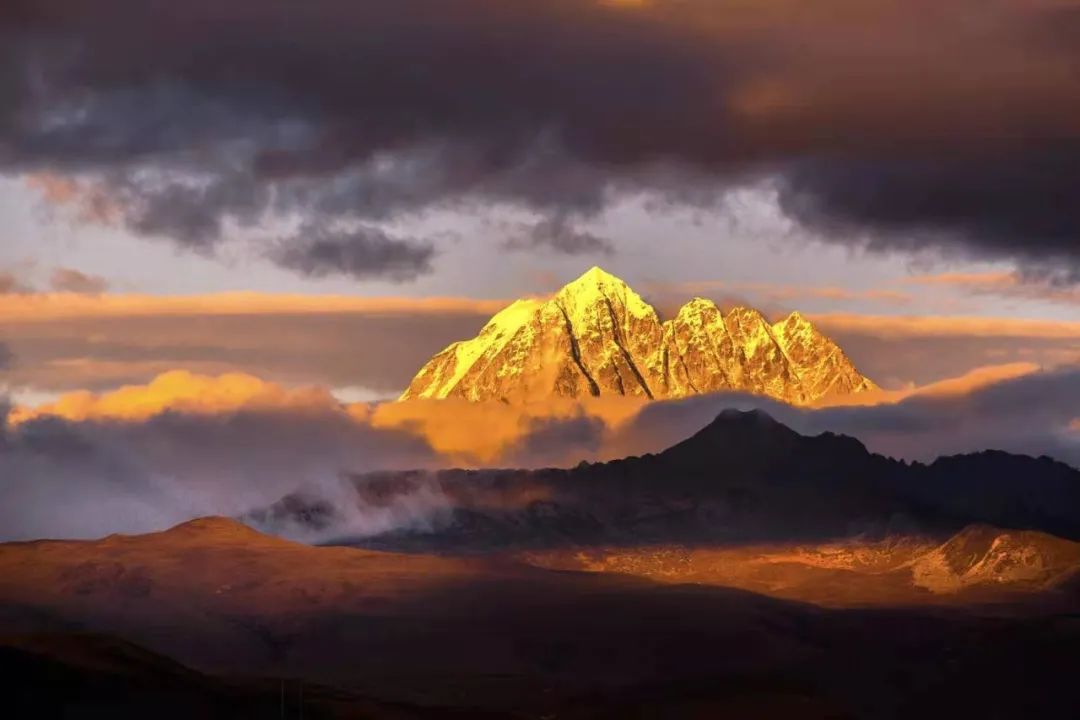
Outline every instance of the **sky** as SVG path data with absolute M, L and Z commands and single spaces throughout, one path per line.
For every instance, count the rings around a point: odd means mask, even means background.
M 694 295 L 757 308 L 774 318 L 797 308 L 840 343 L 859 369 L 903 403 L 927 388 L 974 387 L 1043 375 L 1073 391 L 1080 347 L 1080 3 L 1076 0 L 512 0 L 194 0 L 174 4 L 135 0 L 8 0 L 0 11 L 0 388 L 13 414 L 75 395 L 96 408 L 124 386 L 162 412 L 192 388 L 272 388 L 271 396 L 307 391 L 349 406 L 393 399 L 431 354 L 472 335 L 506 302 L 550 293 L 594 264 L 620 276 L 667 317 Z M 1051 413 L 1042 441 L 1016 447 L 1060 449 L 1072 417 Z M 517 419 L 508 447 L 529 435 L 533 420 Z M 458 453 L 454 460 L 485 463 L 495 455 Z

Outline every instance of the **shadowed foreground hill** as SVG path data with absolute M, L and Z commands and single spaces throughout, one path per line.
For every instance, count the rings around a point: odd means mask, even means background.
M 457 557 L 397 554 L 347 548 L 315 548 L 267 537 L 227 519 L 204 519 L 151 535 L 84 541 L 43 541 L 0 545 L 0 635 L 19 635 L 5 652 L 28 653 L 96 678 L 101 668 L 85 669 L 82 645 L 71 634 L 95 632 L 166 655 L 203 673 L 228 674 L 230 680 L 189 678 L 182 682 L 208 683 L 214 697 L 258 696 L 268 677 L 335 687 L 370 717 L 478 716 L 482 710 L 500 717 L 898 717 L 923 716 L 1068 717 L 1062 703 L 1073 683 L 1071 659 L 1080 651 L 1075 595 L 1067 577 L 1024 585 L 1030 601 L 1019 605 L 1011 592 L 998 598 L 1007 605 L 829 610 L 725 587 L 661 583 L 622 574 L 555 571 L 493 556 Z M 953 564 L 997 539 L 974 531 L 956 539 L 946 561 Z M 1068 563 L 1073 544 L 1026 535 L 1026 542 L 1060 565 Z M 135 653 L 123 661 L 154 668 L 162 661 Z M 119 674 L 141 684 L 138 668 L 124 666 Z
M 417 707 L 399 703 L 381 703 L 351 693 L 308 683 L 270 678 L 216 677 L 200 673 L 169 659 L 117 638 L 84 633 L 54 634 L 13 635 L 0 637 L 0 670 L 6 683 L 5 711 L 15 718 L 49 718 L 53 717 L 175 720 L 298 717 L 316 720 L 333 718 L 355 720 L 382 718 L 389 720 L 412 720 L 467 716 L 463 710 Z M 485 718 L 484 712 L 469 708 L 468 717 Z

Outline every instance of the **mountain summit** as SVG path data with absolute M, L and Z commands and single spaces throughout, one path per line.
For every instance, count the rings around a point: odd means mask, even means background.
M 727 390 L 753 392 L 796 404 L 809 404 L 826 397 L 867 391 L 877 387 L 857 371 L 843 351 L 797 312 L 772 325 L 755 309 L 738 307 L 725 314 L 710 300 L 696 297 L 684 305 L 672 319 L 662 322 L 654 309 L 623 281 L 595 266 L 545 300 L 522 298 L 493 316 L 474 339 L 454 343 L 433 357 L 416 375 L 400 399 L 457 397 L 475 401 L 525 402 L 555 397 L 618 395 L 663 399 Z

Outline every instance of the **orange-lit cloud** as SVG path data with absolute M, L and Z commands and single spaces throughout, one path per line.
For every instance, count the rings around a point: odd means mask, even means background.
M 995 295 L 1011 298 L 1045 301 L 1071 305 L 1080 304 L 1080 287 L 1070 284 L 1058 284 L 1037 279 L 1029 279 L 1016 272 L 987 272 L 985 273 L 947 273 L 916 276 L 908 279 L 907 283 L 919 285 L 957 288 L 974 294 Z
M 89 295 L 96 295 L 106 292 L 109 288 L 109 283 L 103 277 L 82 272 L 74 268 L 56 267 L 50 279 L 50 286 L 55 290 L 62 293 L 69 293 Z
M 29 369 L 33 373 L 32 377 L 43 380 L 42 385 L 57 388 L 60 393 L 84 389 L 98 391 L 145 383 L 161 375 L 178 370 L 176 361 L 167 359 L 143 360 L 115 360 L 86 357 L 55 358 Z M 230 363 L 210 360 L 190 360 L 184 363 L 184 371 L 207 376 L 215 376 L 238 372 Z M 18 377 L 25 371 L 21 363 L 10 370 L 13 376 Z
M 0 270 L 0 302 L 7 298 L 17 297 L 34 291 L 31 287 L 13 273 L 9 271 Z
M 76 201 L 79 195 L 79 186 L 77 181 L 67 176 L 42 172 L 23 176 L 27 186 L 38 191 L 43 200 L 53 205 L 63 205 Z
M 1027 319 L 996 317 L 958 316 L 886 316 L 845 313 L 807 314 L 810 320 L 827 332 L 850 332 L 882 338 L 941 337 L 1003 337 L 1080 340 L 1080 321 Z
M 197 415 L 217 415 L 248 411 L 314 412 L 339 414 L 373 430 L 400 431 L 423 439 L 433 450 L 453 464 L 484 464 L 496 462 L 513 450 L 544 423 L 586 419 L 601 423 L 605 429 L 615 429 L 634 418 L 644 403 L 634 398 L 553 399 L 549 402 L 515 406 L 502 403 L 474 403 L 463 400 L 421 400 L 405 402 L 343 404 L 329 390 L 313 387 L 288 388 L 247 374 L 233 373 L 211 376 L 178 370 L 162 373 L 147 384 L 126 386 L 114 391 L 95 393 L 84 390 L 63 395 L 54 401 L 35 406 L 14 407 L 8 419 L 15 426 L 50 415 L 73 422 L 96 421 L 139 422 L 169 412 Z
M 118 200 L 110 196 L 101 183 L 82 180 L 72 177 L 49 172 L 38 172 L 24 176 L 27 185 L 38 192 L 43 200 L 51 209 L 69 212 L 74 220 L 84 223 L 94 223 L 102 225 L 114 225 L 122 218 L 122 207 Z
M 915 388 L 910 394 L 916 396 L 941 397 L 967 394 L 1000 382 L 1025 376 L 1038 372 L 1042 369 L 1039 365 L 1032 363 L 1012 363 L 1008 364 L 983 367 L 974 369 L 959 377 L 946 379 Z
M 867 301 L 895 305 L 905 305 L 911 303 L 912 297 L 909 293 L 900 291 L 883 289 L 871 289 L 857 290 L 833 286 L 789 286 L 765 284 L 745 284 L 734 286 L 735 289 L 751 291 L 773 302 L 789 302 L 807 298 L 827 299 L 848 302 L 863 302 Z
M 496 402 L 476 403 L 458 399 L 346 404 L 338 401 L 328 390 L 315 387 L 289 388 L 238 372 L 209 377 L 184 371 L 162 373 L 149 384 L 100 393 L 74 392 L 37 407 L 15 407 L 8 420 L 16 425 L 49 415 L 72 421 L 143 421 L 167 412 L 209 416 L 248 411 L 332 414 L 376 431 L 403 433 L 422 440 L 449 465 L 548 464 L 573 464 L 584 458 L 605 459 L 642 452 L 642 439 L 631 427 L 651 403 L 637 398 L 613 397 L 574 399 L 554 398 L 547 402 L 516 405 Z M 1041 368 L 1028 362 L 978 368 L 958 377 L 897 391 L 882 391 L 824 403 L 818 407 L 893 405 L 912 398 L 947 398 L 968 395 L 995 384 L 1034 374 Z M 539 449 L 529 447 L 549 428 L 562 428 L 565 432 Z
M 552 420 L 563 421 L 578 419 L 596 420 L 609 430 L 617 428 L 635 417 L 646 402 L 635 398 L 613 397 L 609 398 L 587 398 L 579 400 L 554 398 L 548 402 L 513 405 L 498 402 L 476 403 L 463 400 L 420 400 L 377 404 L 364 416 L 374 428 L 403 430 L 423 437 L 434 450 L 460 464 L 494 463 L 533 433 L 541 423 Z
M 333 408 L 337 403 L 328 391 L 317 388 L 288 389 L 243 373 L 229 373 L 214 377 L 198 375 L 185 371 L 172 371 L 161 374 L 145 386 L 127 386 L 111 392 L 97 394 L 87 391 L 65 394 L 55 401 L 36 407 L 17 407 L 8 418 L 15 425 L 44 416 L 53 416 L 72 421 L 103 420 L 137 421 L 145 420 L 168 411 L 209 415 L 246 409 L 274 409 Z
M 236 292 L 204 295 L 176 296 L 131 295 L 127 294 L 88 295 L 72 293 L 42 293 L 30 295 L 10 295 L 0 297 L 0 322 L 21 323 L 36 323 L 64 319 L 89 318 L 220 315 L 321 314 L 346 313 L 371 314 L 494 314 L 507 305 L 510 301 L 444 297 L 413 298 L 398 297 L 320 296 Z
M 675 283 L 652 283 L 644 285 L 648 291 L 664 297 L 684 299 L 695 295 L 731 297 L 747 296 L 759 304 L 794 303 L 809 299 L 821 299 L 847 303 L 863 303 L 868 302 L 891 306 L 903 306 L 911 303 L 914 297 L 906 291 L 885 288 L 857 289 L 832 286 L 762 283 L 733 283 L 721 281 L 692 281 Z
M 905 281 L 910 284 L 970 287 L 998 287 L 1012 285 L 1017 282 L 1016 274 L 1009 272 L 988 272 L 986 273 L 943 273 L 931 275 L 925 275 L 913 276 Z
M 1039 372 L 1043 368 L 1035 363 L 1018 362 L 975 368 L 960 376 L 946 379 L 919 386 L 912 385 L 901 390 L 887 390 L 881 389 L 855 395 L 827 398 L 818 403 L 816 407 L 852 406 L 856 405 L 865 406 L 899 402 L 910 397 L 944 397 L 964 395 L 1000 382 Z
M 934 275 L 919 275 L 908 281 L 915 284 L 952 287 L 959 288 L 975 295 L 996 295 L 1001 297 L 1025 300 L 1035 300 L 1065 304 L 1080 304 L 1080 288 L 1073 284 L 1055 283 L 1035 277 L 1027 277 L 1015 272 L 987 272 L 983 273 L 945 273 Z

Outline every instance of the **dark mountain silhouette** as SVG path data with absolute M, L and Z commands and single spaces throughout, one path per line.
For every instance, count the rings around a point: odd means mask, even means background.
M 1039 529 L 1061 536 L 1076 539 L 1080 538 L 1080 471 L 1047 457 L 1034 458 L 988 449 L 980 453 L 942 457 L 927 466 L 917 465 L 906 482 L 901 488 L 907 495 L 960 519 L 976 520 L 1002 526 Z
M 370 538 L 339 537 L 339 541 L 387 548 L 488 549 L 607 543 L 680 542 L 749 542 L 920 533 L 945 536 L 973 523 L 1042 531 L 1073 539 L 1080 538 L 1080 471 L 1056 461 L 992 451 L 942 458 L 928 465 L 902 462 L 871 453 L 856 439 L 838 434 L 801 435 L 760 411 L 728 411 L 690 438 L 658 454 L 562 469 L 524 470 L 458 470 L 372 473 L 354 478 L 360 504 L 384 504 L 425 487 L 447 498 L 447 512 L 423 529 L 400 530 Z M 339 509 L 316 499 L 292 496 L 248 519 L 264 523 L 288 519 L 305 526 L 332 528 Z

